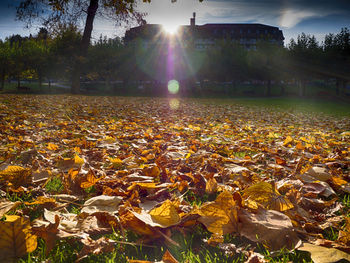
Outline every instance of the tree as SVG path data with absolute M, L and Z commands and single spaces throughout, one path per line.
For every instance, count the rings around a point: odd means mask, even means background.
M 72 76 L 72 93 L 78 93 L 80 88 L 80 73 L 81 57 L 85 57 L 87 54 L 93 28 L 93 23 L 96 15 L 113 16 L 115 20 L 120 23 L 132 21 L 136 21 L 140 23 L 144 22 L 143 18 L 144 14 L 136 11 L 137 4 L 140 0 L 22 0 L 17 8 L 17 17 L 21 20 L 27 21 L 29 27 L 34 20 L 41 19 L 44 24 L 48 26 L 57 24 L 59 22 L 68 22 L 73 23 L 77 21 L 81 18 L 85 17 L 84 29 L 78 54 Z M 149 2 L 152 0 L 143 0 L 143 2 Z M 172 0 L 170 1 L 174 2 L 177 0 Z
M 306 82 L 315 77 L 319 77 L 323 72 L 321 68 L 322 49 L 321 48 L 316 40 L 315 36 L 307 35 L 303 32 L 300 36 L 299 34 L 297 40 L 291 39 L 289 46 L 291 71 L 295 74 L 298 79 L 299 85 L 299 96 L 305 96 L 306 92 Z
M 325 36 L 324 47 L 323 46 L 324 54 L 324 64 L 327 69 L 332 72 L 332 77 L 336 78 L 336 94 L 340 96 L 341 86 L 345 89 L 346 83 L 350 80 L 348 74 L 350 70 L 350 32 L 348 28 L 342 28 L 339 34 L 329 34 Z
M 94 78 L 104 79 L 108 88 L 110 88 L 110 81 L 114 78 L 120 76 L 119 72 L 121 71 L 121 64 L 122 60 L 121 58 L 124 47 L 121 42 L 119 38 L 112 39 L 102 38 L 102 35 L 99 40 L 94 45 L 90 47 L 89 52 L 88 60 L 90 76 Z
M 10 56 L 10 46 L 8 41 L 2 42 L 0 39 L 0 79 L 1 83 L 0 86 L 0 90 L 3 90 L 4 88 L 5 80 L 6 76 L 9 72 Z

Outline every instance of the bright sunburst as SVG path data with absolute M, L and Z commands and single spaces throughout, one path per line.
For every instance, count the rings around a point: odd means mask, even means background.
M 177 31 L 179 26 L 175 24 L 163 24 L 163 30 L 169 34 L 176 34 Z

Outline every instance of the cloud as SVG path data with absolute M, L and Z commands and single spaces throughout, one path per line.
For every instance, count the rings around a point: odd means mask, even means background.
M 257 0 L 206 0 L 206 12 L 203 14 L 199 14 L 200 21 L 231 22 L 231 23 L 240 22 L 250 22 L 273 24 L 286 28 L 291 28 L 306 20 L 316 18 L 320 18 L 332 15 L 337 15 L 345 17 L 350 15 L 350 0 L 269 0 L 265 1 Z
M 280 26 L 285 28 L 289 28 L 293 27 L 298 24 L 302 21 L 309 18 L 314 17 L 316 17 L 321 16 L 313 12 L 305 10 L 305 11 L 289 9 L 282 11 L 279 24 Z

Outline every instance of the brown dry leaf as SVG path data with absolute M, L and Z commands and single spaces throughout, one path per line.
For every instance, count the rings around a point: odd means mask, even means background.
M 338 241 L 343 243 L 347 245 L 350 245 L 350 217 L 346 217 L 345 220 L 345 225 L 344 229 L 339 231 Z
M 35 222 L 35 224 L 32 229 L 34 234 L 39 237 L 45 240 L 45 244 L 46 248 L 45 252 L 47 256 L 48 255 L 55 245 L 56 241 L 59 239 L 57 235 L 58 233 L 58 228 L 60 221 L 59 217 L 57 214 L 55 217 L 55 223 L 49 223 L 49 225 L 42 224 L 41 225 L 39 221 Z
M 31 229 L 29 219 L 22 217 L 14 215 L 5 215 L 5 220 L 0 222 L 0 262 L 10 262 L 10 261 L 34 251 L 37 246 L 37 236 L 33 235 Z
M 217 181 L 212 177 L 207 180 L 206 186 L 206 190 L 205 190 L 207 194 L 212 194 L 216 192 L 218 187 Z
M 101 195 L 89 199 L 85 202 L 81 211 L 83 213 L 92 214 L 96 212 L 103 212 L 116 213 L 118 210 L 119 205 L 122 200 L 122 198 L 118 196 L 111 196 Z
M 135 212 L 127 211 L 127 212 L 121 215 L 120 216 L 120 222 L 123 227 L 127 229 L 131 229 L 132 230 L 138 234 L 143 235 L 155 237 L 160 236 L 154 233 L 156 233 L 156 232 L 153 228 L 141 220 L 144 218 L 139 214 Z M 146 213 L 145 212 L 146 216 L 151 217 Z M 157 226 L 161 226 L 158 223 Z M 151 219 L 150 222 L 152 222 Z M 140 217 L 141 219 L 138 218 Z
M 155 263 L 155 262 L 144 260 L 136 260 L 128 259 L 128 263 Z
M 271 210 L 266 210 L 259 207 L 257 213 L 252 213 L 242 209 L 239 211 L 238 215 L 240 223 L 239 224 L 239 233 L 252 241 L 261 243 L 267 246 L 271 251 L 282 249 L 280 248 L 294 249 L 300 240 L 297 235 L 293 228 L 292 222 L 289 217 L 277 211 Z
M 96 240 L 90 239 L 92 238 L 87 237 L 87 238 L 81 240 L 84 246 L 83 247 L 80 251 L 78 255 L 78 259 L 75 261 L 78 262 L 92 254 L 97 255 L 103 253 L 108 253 L 112 252 L 115 248 L 116 246 L 116 242 L 110 239 L 105 237 L 101 237 L 100 239 Z
M 160 170 L 157 165 L 152 165 L 152 166 L 144 168 L 143 171 L 145 175 L 145 176 L 154 177 L 158 177 L 160 174 Z
M 318 167 L 315 166 L 315 167 L 310 168 L 305 174 L 310 176 L 314 178 L 314 180 L 323 181 L 325 181 L 324 182 L 328 180 L 332 177 L 330 173 L 329 174 L 326 168 Z
M 10 183 L 16 188 L 23 186 L 31 182 L 32 178 L 32 174 L 31 169 L 18 166 L 8 166 L 5 170 L 1 171 L 0 172 L 0 182 L 5 181 Z
M 199 221 L 204 224 L 209 231 L 215 234 L 219 235 L 223 235 L 229 233 L 235 232 L 237 229 L 237 222 L 238 220 L 237 215 L 237 211 L 238 207 L 231 193 L 227 191 L 224 191 L 218 196 L 214 202 L 209 202 L 205 203 L 199 208 L 198 213 L 200 216 Z
M 128 262 L 131 263 L 178 263 L 180 262 L 176 260 L 171 253 L 167 250 L 163 256 L 161 261 L 155 261 L 139 260 L 132 260 L 128 259 Z
M 179 263 L 168 250 L 167 250 L 163 256 L 162 258 L 162 262 L 167 263 Z
M 334 248 L 329 248 L 321 246 L 314 245 L 307 243 L 303 243 L 301 247 L 298 248 L 298 250 L 305 251 L 309 252 L 314 263 L 330 263 L 337 262 L 341 260 L 343 260 L 350 261 L 350 254 L 346 253 Z
M 1 199 L 0 202 L 0 218 L 5 214 L 10 211 L 16 209 L 16 207 L 17 207 L 22 203 L 19 201 L 16 202 L 6 201 L 6 199 Z

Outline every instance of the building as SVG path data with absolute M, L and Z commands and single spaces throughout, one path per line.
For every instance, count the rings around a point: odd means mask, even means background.
M 205 50 L 210 47 L 215 46 L 217 42 L 223 40 L 238 43 L 247 50 L 255 50 L 258 42 L 262 40 L 279 45 L 283 46 L 284 42 L 283 32 L 277 27 L 261 24 L 239 24 L 235 23 L 229 24 L 212 24 L 196 25 L 194 13 L 190 21 L 190 25 L 186 26 L 180 26 L 177 33 L 178 39 L 180 39 L 184 46 L 193 45 L 198 50 Z M 127 31 L 124 38 L 127 43 L 136 39 L 141 39 L 145 47 L 152 45 L 158 45 L 166 42 L 168 37 L 160 24 L 146 24 L 144 25 L 132 28 Z

